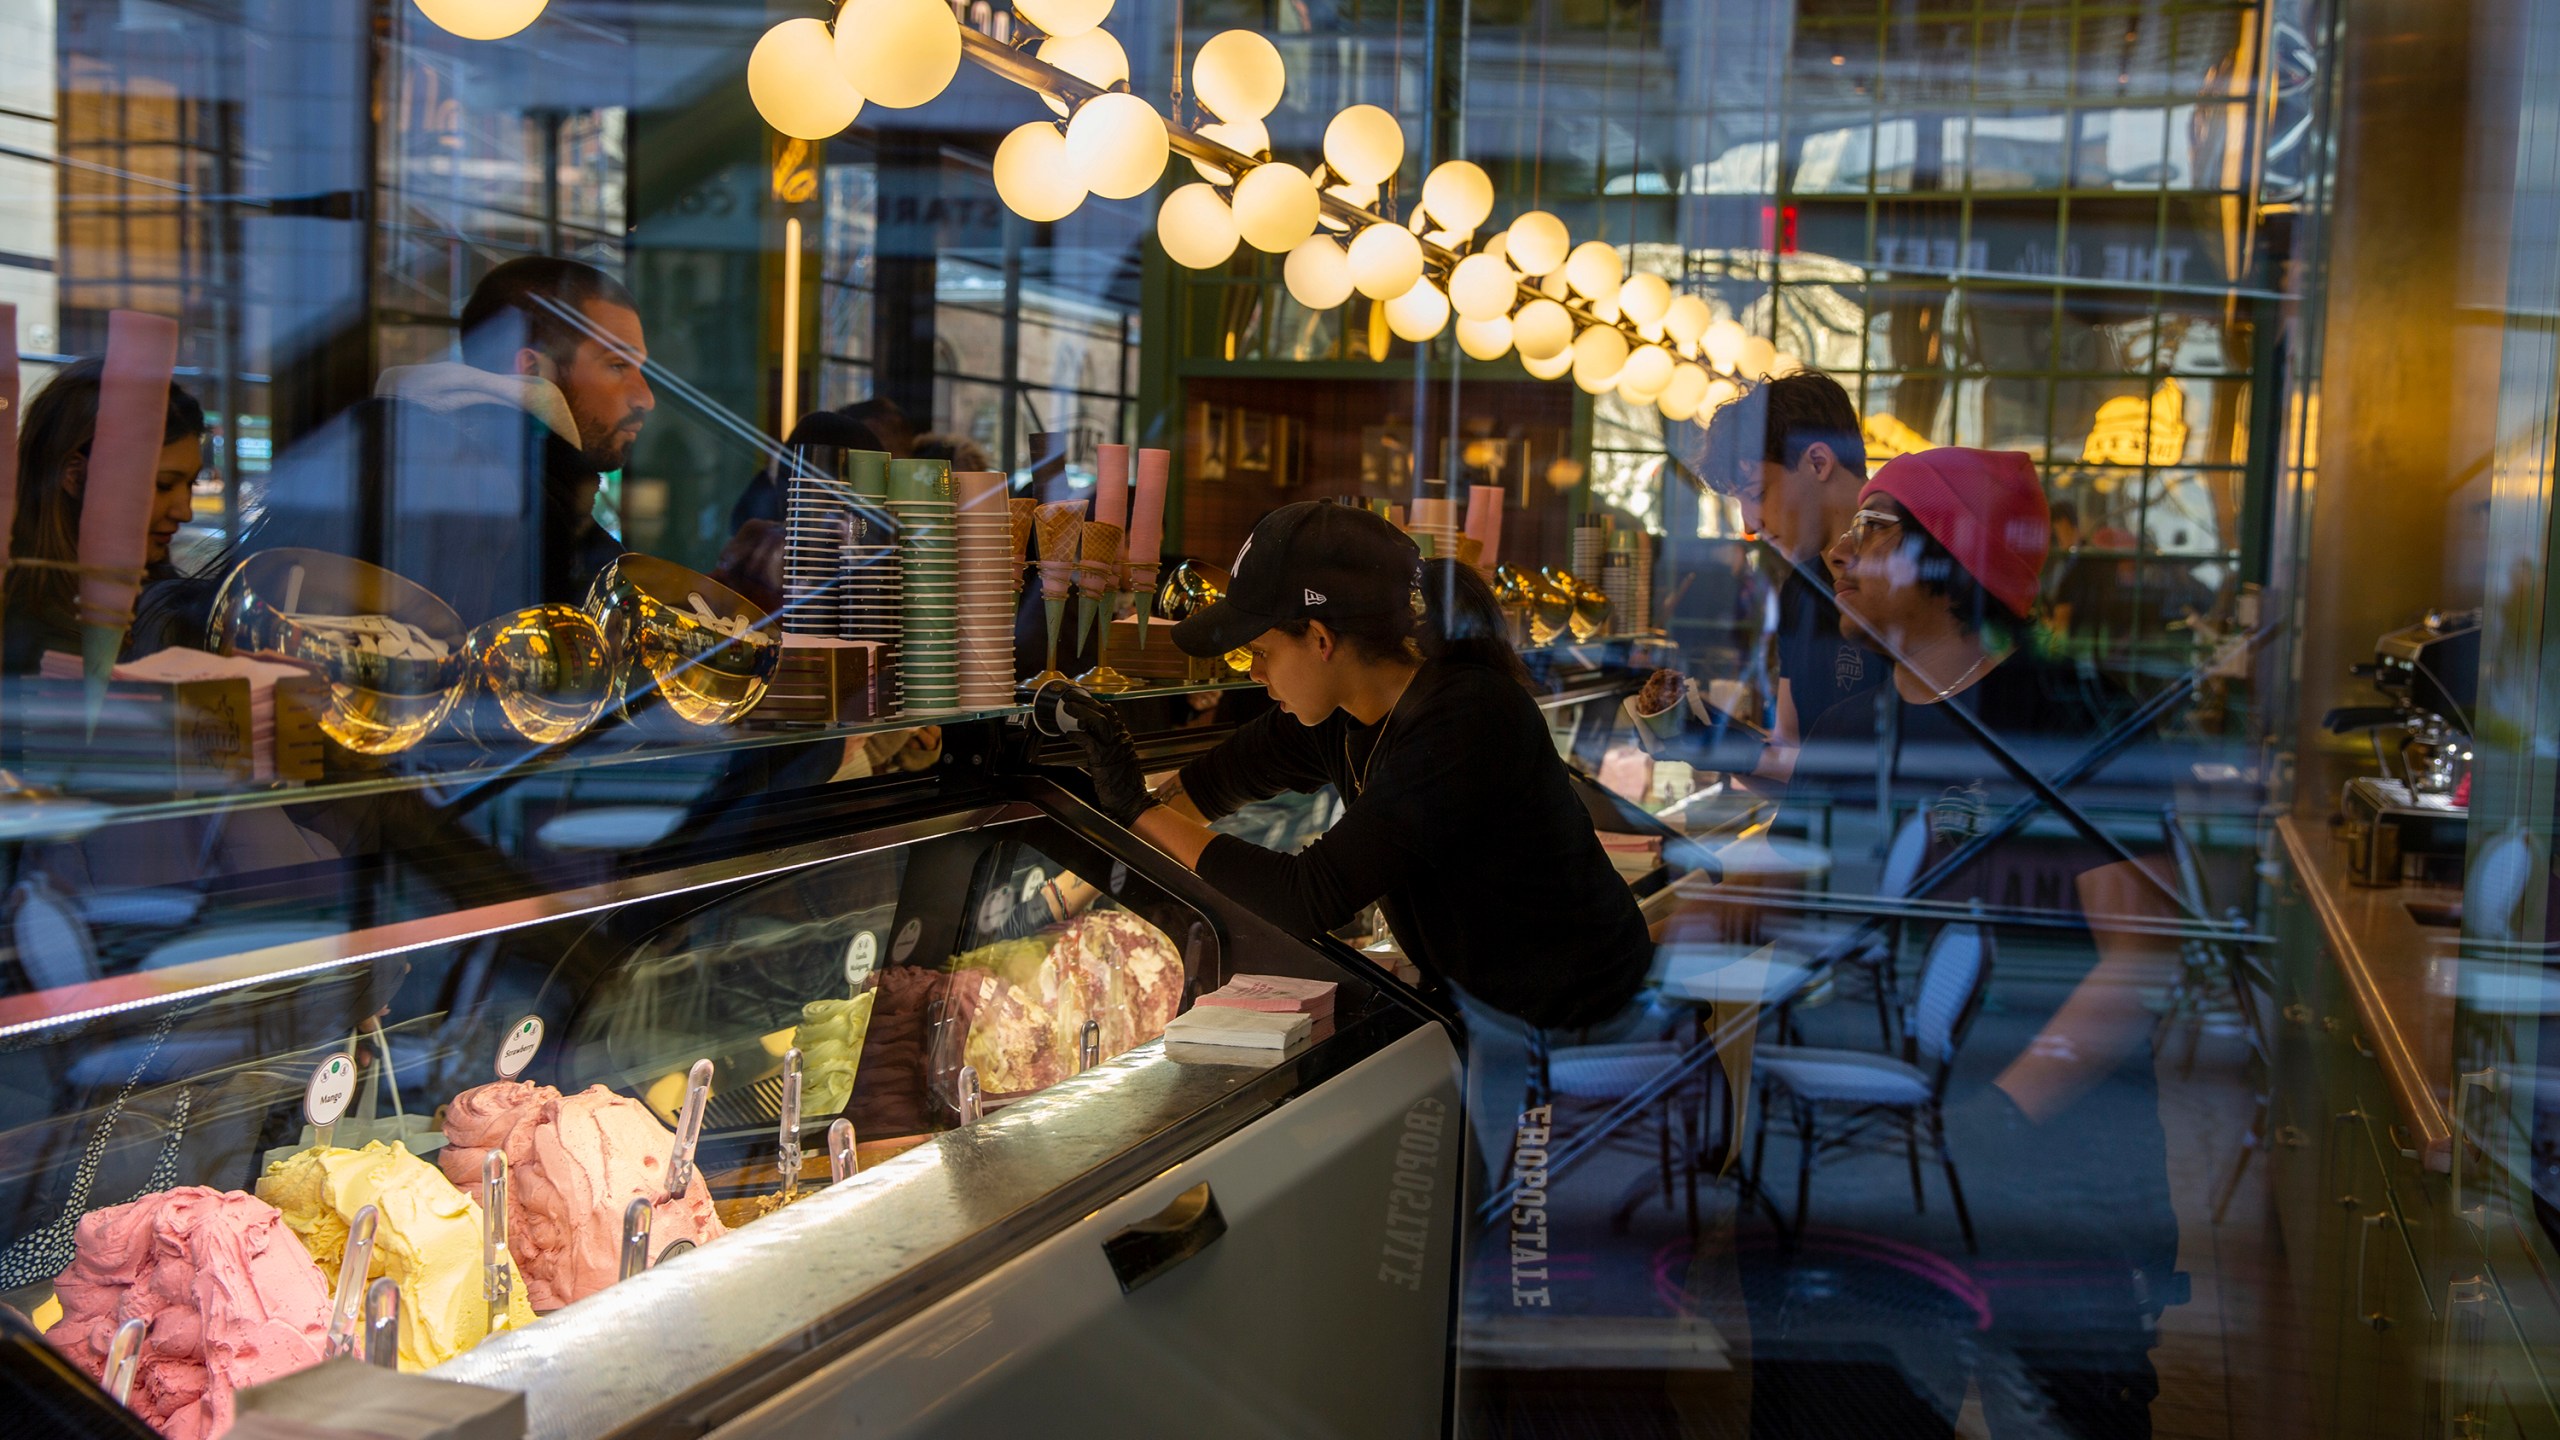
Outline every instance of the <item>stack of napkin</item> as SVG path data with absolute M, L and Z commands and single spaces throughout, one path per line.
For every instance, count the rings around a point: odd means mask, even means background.
M 1245 974 L 1237 976 L 1221 988 L 1199 998 L 1198 1005 L 1282 1014 L 1295 1013 L 1321 1019 L 1332 1015 L 1338 983 L 1285 976 Z
M 281 679 L 299 679 L 310 672 L 292 664 L 173 647 L 113 668 L 114 681 L 166 685 L 237 678 L 248 681 L 252 732 L 248 738 L 254 779 L 264 782 L 276 779 L 276 683 Z M 45 679 L 78 680 L 84 676 L 80 656 L 48 651 L 40 658 L 40 676 Z
M 1313 1018 L 1300 1013 L 1279 1013 L 1200 1004 L 1169 1022 L 1163 1036 L 1168 1045 L 1189 1045 L 1258 1050 L 1284 1051 L 1307 1040 L 1312 1030 Z

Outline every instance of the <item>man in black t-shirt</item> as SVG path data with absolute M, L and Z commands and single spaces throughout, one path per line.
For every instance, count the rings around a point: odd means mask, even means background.
M 1958 1079 L 1947 1130 L 1970 1194 L 1994 1197 L 1978 1216 L 1993 1318 L 1978 1361 L 1948 1358 L 1947 1367 L 1998 1362 L 2057 1435 L 2147 1435 L 2153 1315 L 2174 1293 L 2178 1225 L 2169 1198 L 2144 998 L 2170 978 L 2175 951 L 2127 923 L 2174 918 L 2139 842 L 2069 817 L 2032 780 L 2078 810 L 2096 789 L 2167 793 L 2159 747 L 2136 743 L 2070 785 L 2061 784 L 2100 743 L 2126 702 L 2072 663 L 2038 652 L 2030 624 L 2047 537 L 2046 505 L 2032 460 L 2022 453 L 1943 449 L 1897 457 L 1864 486 L 1851 522 L 1826 552 L 1846 632 L 1890 661 L 1890 681 L 1863 698 L 1835 705 L 1809 728 L 1793 774 L 1789 805 L 1827 803 L 1835 827 L 1855 811 L 1886 807 L 1878 831 L 1915 812 L 1926 822 L 1925 878 L 1971 848 L 1961 867 L 1911 898 L 2041 910 L 2085 919 L 2095 954 L 2029 931 L 2002 932 L 2046 966 L 2087 964 L 2086 972 L 2040 1017 L 2032 981 L 2006 994 L 2005 1013 L 2034 1026 L 2031 1035 L 1973 1041 L 1998 1047 L 1987 1084 Z M 2034 802 L 2037 831 L 2000 831 L 2001 818 L 2022 802 Z M 1913 1361 L 1914 1380 L 1961 1395 L 1964 1382 Z
M 1770 745 L 1756 765 L 1757 773 L 1784 779 L 1799 739 L 1830 707 L 1880 685 L 1889 668 L 1879 656 L 1843 637 L 1821 560 L 1824 547 L 1847 525 L 1866 477 L 1866 459 L 1857 412 L 1840 384 L 1821 372 L 1799 371 L 1761 383 L 1718 410 L 1705 426 L 1676 426 L 1675 457 L 1700 483 L 1737 501 L 1746 531 L 1765 539 L 1789 567 L 1778 596 L 1775 644 L 1779 682 Z M 1678 695 L 1681 678 L 1664 671 L 1655 677 L 1652 693 Z M 1672 741 L 1664 752 L 1676 757 L 1687 746 Z

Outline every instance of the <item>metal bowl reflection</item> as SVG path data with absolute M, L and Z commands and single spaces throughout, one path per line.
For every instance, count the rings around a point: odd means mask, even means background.
M 733 724 L 760 703 L 781 660 L 782 647 L 765 611 L 710 577 L 653 557 L 625 553 L 597 577 L 584 605 L 610 652 L 623 658 L 625 705 L 654 691 L 677 717 L 698 727 Z
M 1231 581 L 1229 573 L 1221 568 L 1196 560 L 1185 560 L 1168 572 L 1157 589 L 1156 612 L 1177 623 L 1223 598 Z M 1248 651 L 1239 648 L 1221 657 L 1228 670 L 1237 675 L 1249 674 L 1252 660 Z
M 330 703 L 318 722 L 326 735 L 351 752 L 375 756 L 397 753 L 417 743 L 448 716 L 467 679 L 463 626 L 453 610 L 425 588 L 394 573 L 345 556 L 310 549 L 280 548 L 254 554 L 235 567 L 216 594 L 207 631 L 227 653 L 277 656 L 310 666 L 330 683 Z
M 530 607 L 492 620 L 473 630 L 467 640 L 468 664 L 512 732 L 537 744 L 563 744 L 589 729 L 617 699 L 620 670 L 599 626 L 586 613 L 565 604 Z

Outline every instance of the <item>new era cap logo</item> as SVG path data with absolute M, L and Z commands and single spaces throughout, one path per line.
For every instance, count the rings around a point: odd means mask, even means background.
M 1321 605 L 1326 603 L 1327 596 L 1309 589 L 1303 592 L 1303 603 L 1310 606 Z
M 1243 545 L 1238 551 L 1230 568 L 1230 578 L 1239 573 L 1245 558 L 1250 552 L 1252 539 L 1249 535 Z

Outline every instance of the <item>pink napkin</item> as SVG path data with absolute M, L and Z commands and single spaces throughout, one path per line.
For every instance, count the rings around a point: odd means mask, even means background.
M 78 539 L 81 620 L 86 624 L 122 630 L 130 624 L 145 559 L 157 462 L 163 443 L 169 391 L 177 356 L 179 328 L 171 318 L 119 310 L 111 313 L 96 428 L 83 500 Z
M 1152 565 L 1160 559 L 1171 455 L 1168 449 L 1142 448 L 1138 453 L 1135 499 L 1130 522 L 1129 557 L 1131 563 Z
M 5 569 L 11 550 L 12 532 L 17 501 L 17 454 L 18 410 L 21 397 L 17 339 L 16 307 L 8 302 L 0 304 L 0 356 L 0 569 Z
M 1312 980 L 1286 976 L 1245 974 L 1233 977 L 1224 987 L 1198 998 L 1201 1005 L 1279 1013 L 1302 1013 L 1325 1017 L 1333 1012 L 1337 982 Z
M 1478 541 L 1481 547 L 1479 564 L 1489 570 L 1497 563 L 1503 518 L 1504 488 L 1498 485 L 1472 485 L 1470 489 L 1464 533 Z
M 1129 511 L 1128 460 L 1129 446 L 1114 444 L 1098 445 L 1097 476 L 1093 521 L 1126 527 Z

